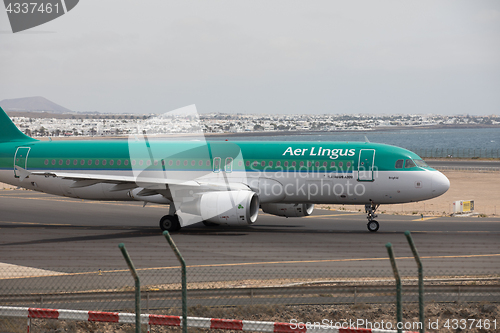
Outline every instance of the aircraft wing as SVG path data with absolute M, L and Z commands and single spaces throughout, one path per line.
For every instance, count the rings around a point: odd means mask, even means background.
M 248 186 L 242 183 L 230 183 L 216 182 L 204 179 L 194 180 L 187 180 L 167 178 L 139 177 L 116 175 L 92 174 L 73 173 L 69 172 L 47 171 L 37 171 L 31 172 L 20 167 L 16 166 L 22 180 L 31 175 L 51 177 L 56 177 L 64 179 L 73 180 L 74 182 L 70 188 L 76 188 L 89 186 L 100 183 L 105 183 L 116 184 L 115 188 L 111 190 L 114 191 L 125 189 L 130 189 L 136 187 L 141 187 L 152 190 L 165 190 L 166 186 L 173 185 L 181 187 L 185 186 L 187 187 L 200 188 L 200 190 L 222 191 L 233 190 L 249 190 Z
M 196 186 L 201 186 L 198 182 L 191 180 L 185 180 L 162 178 L 140 177 L 113 175 L 89 174 L 62 172 L 53 171 L 43 172 L 30 172 L 17 166 L 16 167 L 20 172 L 22 178 L 23 174 L 22 169 L 29 174 L 25 176 L 36 175 L 52 177 L 56 177 L 73 180 L 77 183 L 73 185 L 76 185 L 81 182 L 81 185 L 88 182 L 89 186 L 98 183 L 113 183 L 117 184 L 126 183 L 136 183 L 156 185 L 169 185 Z M 80 186 L 71 186 L 74 187 L 82 187 Z

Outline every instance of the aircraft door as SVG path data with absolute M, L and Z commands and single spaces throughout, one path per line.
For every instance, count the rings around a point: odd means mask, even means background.
M 358 181 L 374 181 L 373 174 L 375 153 L 375 149 L 361 149 L 359 154 L 358 169 Z
M 27 169 L 27 159 L 29 152 L 31 148 L 29 147 L 18 147 L 14 158 L 14 172 L 16 178 L 19 178 L 18 172 L 15 167 L 16 166 L 18 166 L 24 169 Z

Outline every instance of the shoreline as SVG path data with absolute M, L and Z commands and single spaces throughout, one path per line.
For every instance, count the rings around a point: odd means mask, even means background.
M 239 136 L 243 137 L 250 136 L 290 136 L 313 135 L 319 135 L 326 134 L 330 135 L 346 133 L 356 133 L 365 134 L 377 132 L 385 132 L 401 130 L 437 129 L 462 129 L 495 128 L 500 128 L 500 125 L 457 125 L 452 124 L 448 125 L 405 126 L 378 127 L 360 130 L 348 130 L 350 129 L 335 131 L 309 131 L 305 132 L 301 131 L 269 131 L 247 132 L 239 132 L 233 133 L 229 132 L 221 133 L 203 133 L 207 136 Z

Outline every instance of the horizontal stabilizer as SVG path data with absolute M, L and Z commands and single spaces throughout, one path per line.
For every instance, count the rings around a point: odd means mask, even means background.
M 27 170 L 17 165 L 15 165 L 15 167 L 17 171 L 17 173 L 21 182 L 29 176 L 32 173 Z

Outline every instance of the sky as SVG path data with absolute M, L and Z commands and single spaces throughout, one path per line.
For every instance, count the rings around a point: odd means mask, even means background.
M 0 99 L 41 96 L 74 111 L 145 113 L 162 113 L 195 103 L 199 113 L 308 114 L 500 114 L 500 1 L 393 1 L 201 0 L 155 0 L 141 1 L 119 0 L 81 0 L 73 10 L 52 21 L 24 32 L 12 33 L 5 10 L 0 8 Z

